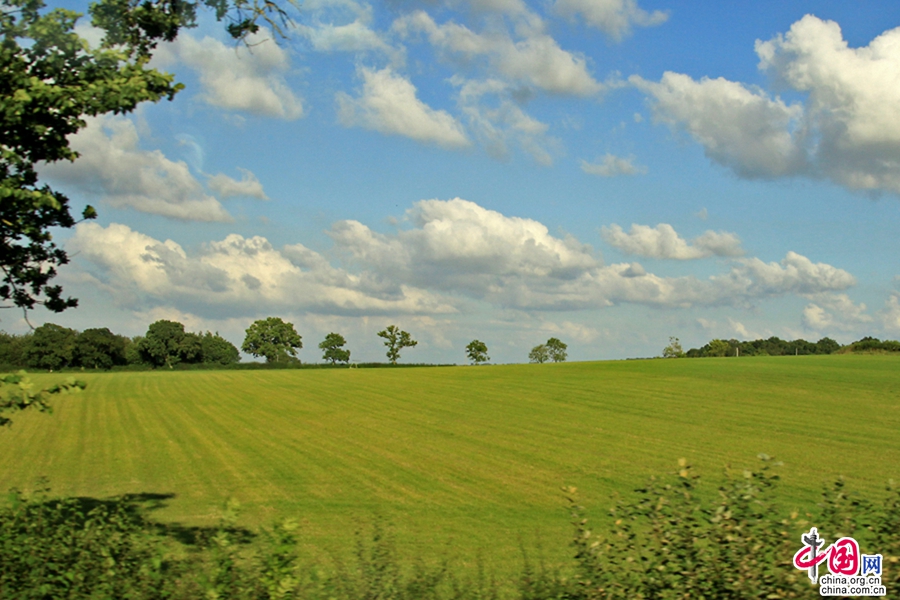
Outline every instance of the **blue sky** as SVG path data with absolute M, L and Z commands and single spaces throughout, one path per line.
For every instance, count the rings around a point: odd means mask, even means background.
M 466 343 L 481 338 L 495 362 L 524 362 L 531 347 L 554 335 L 569 344 L 570 360 L 656 356 L 674 335 L 688 348 L 715 338 L 800 337 L 848 342 L 865 335 L 900 337 L 898 197 L 900 187 L 900 7 L 896 2 L 786 2 L 708 3 L 613 0 L 481 0 L 364 2 L 320 0 L 303 3 L 287 40 L 256 39 L 251 52 L 226 40 L 222 26 L 207 18 L 158 51 L 154 61 L 187 85 L 172 102 L 141 106 L 132 116 L 95 118 L 71 142 L 83 156 L 73 164 L 45 166 L 42 175 L 71 196 L 75 210 L 91 202 L 101 218 L 57 235 L 75 258 L 58 279 L 82 304 L 60 316 L 36 310 L 31 320 L 138 335 L 156 318 L 179 319 L 191 330 L 217 330 L 238 345 L 253 319 L 276 315 L 292 321 L 304 340 L 303 361 L 319 360 L 317 345 L 330 330 L 344 334 L 357 361 L 384 359 L 377 331 L 394 322 L 420 341 L 402 360 L 463 363 Z M 4 328 L 23 332 L 25 324 L 7 315 Z M 98 37 L 86 22 L 78 30 L 90 41 Z

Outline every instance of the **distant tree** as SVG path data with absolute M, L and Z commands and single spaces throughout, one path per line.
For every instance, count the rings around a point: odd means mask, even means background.
M 69 366 L 73 363 L 75 341 L 77 334 L 75 330 L 48 323 L 35 329 L 24 352 L 26 365 L 33 368 L 56 370 Z
M 331 361 L 333 365 L 339 362 L 349 363 L 351 351 L 343 348 L 347 343 L 344 337 L 337 333 L 329 333 L 325 338 L 318 346 L 323 351 L 323 359 Z
M 181 362 L 195 362 L 199 360 L 201 349 L 200 335 L 194 334 L 187 334 L 184 330 L 184 325 L 178 322 L 166 320 L 159 320 L 150 325 L 146 334 L 138 346 L 142 362 L 159 367 L 164 366 L 172 367 Z
M 773 336 L 765 340 L 762 340 L 760 344 L 760 350 L 764 350 L 769 356 L 779 356 L 789 354 L 794 354 L 793 349 L 791 349 L 787 341 L 781 339 L 776 336 Z
M 851 352 L 879 351 L 900 352 L 900 342 L 893 340 L 886 340 L 882 341 L 875 337 L 867 336 L 848 345 Z
M 186 332 L 182 342 L 181 353 L 181 362 L 186 363 L 198 363 L 202 362 L 202 336 L 196 333 Z
M 719 339 L 713 339 L 707 345 L 706 356 L 715 357 L 722 357 L 729 356 L 731 350 L 731 346 L 728 341 Z
M 662 354 L 663 358 L 681 358 L 685 356 L 685 353 L 680 343 L 679 337 L 669 336 L 669 345 L 665 347 Z
M 203 363 L 227 365 L 240 362 L 240 352 L 232 343 L 220 336 L 217 331 L 214 335 L 208 331 L 201 337 L 201 354 Z
M 529 358 L 530 362 L 535 363 L 542 364 L 547 361 L 550 357 L 550 352 L 548 348 L 545 344 L 541 344 L 532 348 L 529 354 Z
M 403 348 L 416 346 L 418 342 L 412 339 L 409 333 L 401 330 L 396 325 L 391 325 L 376 334 L 385 339 L 384 345 L 388 348 L 386 354 L 392 364 L 396 364 L 400 356 L 400 352 Z
M 466 347 L 466 354 L 472 364 L 477 364 L 491 360 L 487 353 L 488 351 L 486 344 L 476 339 L 469 343 Z
M 816 354 L 830 354 L 835 352 L 841 348 L 840 344 L 834 340 L 828 337 L 824 337 L 816 343 Z
M 0 332 L 0 365 L 6 365 L 16 367 L 22 367 L 26 366 L 24 352 L 30 341 L 30 334 L 22 335 L 11 334 L 4 332 Z
M 564 362 L 567 358 L 567 345 L 555 337 L 551 337 L 545 344 L 548 350 L 549 358 L 554 362 Z
M 127 338 L 114 334 L 107 328 L 93 328 L 87 329 L 76 336 L 74 348 L 74 359 L 77 364 L 87 368 L 100 369 L 109 369 L 115 365 L 121 365 L 126 363 L 125 352 Z
M 135 336 L 126 342 L 124 351 L 126 364 L 130 365 L 145 364 L 145 361 L 140 352 L 142 341 L 143 343 L 144 337 L 142 336 Z
M 269 318 L 255 321 L 246 331 L 246 336 L 242 347 L 242 351 L 257 357 L 265 357 L 267 363 L 287 363 L 296 360 L 297 349 L 302 348 L 302 338 L 296 331 L 293 324 L 276 317 Z
M 802 339 L 797 339 L 786 343 L 786 350 L 785 354 L 796 355 L 807 355 L 816 354 L 817 346 L 816 344 Z

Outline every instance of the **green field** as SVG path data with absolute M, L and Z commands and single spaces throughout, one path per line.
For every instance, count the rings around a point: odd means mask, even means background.
M 11 428 L 0 430 L 0 488 L 32 489 L 37 478 L 47 476 L 55 494 L 100 497 L 128 493 L 174 494 L 155 514 L 158 519 L 194 524 L 212 524 L 224 499 L 236 497 L 244 507 L 242 524 L 260 525 L 282 516 L 299 517 L 308 546 L 337 551 L 361 524 L 382 516 L 392 523 L 401 549 L 425 555 L 481 553 L 500 568 L 517 560 L 520 541 L 531 548 L 538 539 L 551 559 L 566 557 L 570 526 L 560 486 L 577 485 L 585 505 L 602 515 L 614 492 L 627 493 L 651 475 L 671 471 L 679 457 L 686 457 L 704 475 L 715 479 L 727 463 L 753 467 L 760 451 L 781 458 L 785 506 L 802 510 L 814 506 L 822 484 L 844 474 L 851 487 L 876 498 L 889 478 L 900 479 L 900 361 L 896 357 L 845 355 L 732 359 L 661 360 L 412 369 L 85 373 L 86 392 L 54 399 L 54 414 L 18 413 Z M 43 384 L 60 380 L 61 374 L 34 375 Z

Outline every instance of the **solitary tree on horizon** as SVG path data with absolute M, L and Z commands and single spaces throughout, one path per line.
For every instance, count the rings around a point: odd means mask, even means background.
M 391 325 L 376 334 L 385 339 L 384 345 L 388 348 L 386 354 L 391 363 L 395 365 L 400 356 L 400 352 L 403 348 L 416 346 L 418 342 L 412 339 L 409 333 L 401 330 L 396 325 Z
M 333 366 L 337 362 L 349 362 L 351 351 L 343 348 L 347 342 L 343 336 L 337 333 L 329 333 L 318 347 L 323 350 L 323 359 L 331 361 Z
M 467 356 L 472 363 L 473 364 L 477 364 L 491 360 L 487 353 L 488 349 L 485 343 L 476 339 L 469 343 L 466 348 L 466 352 Z

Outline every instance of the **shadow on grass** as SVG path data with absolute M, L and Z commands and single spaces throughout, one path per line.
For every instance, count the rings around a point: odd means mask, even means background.
M 85 497 L 53 498 L 48 490 L 44 490 L 29 500 L 34 505 L 43 505 L 50 510 L 43 513 L 51 516 L 62 524 L 82 526 L 95 514 L 102 512 L 106 514 L 118 513 L 126 518 L 133 526 L 150 533 L 169 538 L 188 546 L 198 547 L 203 546 L 215 535 L 224 531 L 232 542 L 240 544 L 250 544 L 258 535 L 248 529 L 230 524 L 223 519 L 221 523 L 210 526 L 191 526 L 176 522 L 162 522 L 152 519 L 152 513 L 167 507 L 169 502 L 177 496 L 173 493 L 142 492 L 107 498 Z

